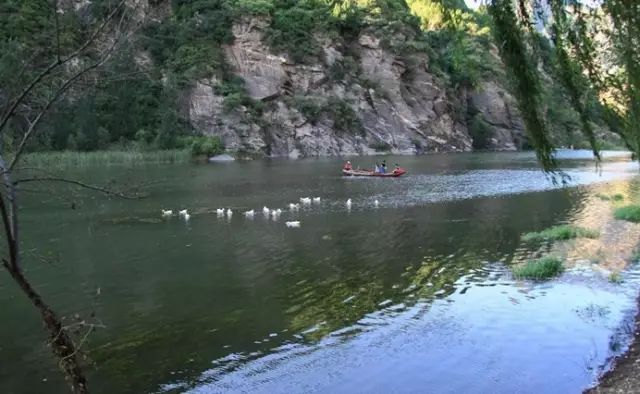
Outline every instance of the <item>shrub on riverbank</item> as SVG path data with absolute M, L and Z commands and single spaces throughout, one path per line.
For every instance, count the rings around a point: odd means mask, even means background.
M 185 147 L 190 147 L 191 154 L 195 157 L 198 156 L 205 156 L 209 157 L 214 156 L 220 154 L 224 152 L 224 147 L 222 142 L 220 138 L 216 136 L 195 136 L 190 138 L 189 143 L 185 143 Z
M 614 217 L 619 220 L 624 220 L 637 223 L 640 222 L 640 205 L 626 205 L 626 206 L 615 209 L 614 213 Z
M 558 258 L 549 256 L 539 259 L 530 261 L 525 264 L 517 266 L 513 268 L 513 276 L 518 279 L 525 279 L 542 280 L 557 276 L 562 272 L 564 268 L 562 263 Z
M 549 228 L 539 232 L 533 232 L 522 234 L 522 240 L 526 242 L 535 242 L 550 241 L 565 240 L 577 238 L 595 238 L 599 237 L 599 231 L 593 230 L 571 225 L 562 225 Z

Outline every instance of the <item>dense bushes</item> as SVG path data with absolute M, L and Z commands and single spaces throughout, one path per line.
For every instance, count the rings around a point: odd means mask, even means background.
M 364 129 L 357 115 L 350 105 L 343 100 L 333 97 L 328 100 L 325 110 L 333 120 L 334 129 L 338 132 L 355 135 L 360 135 L 364 134 Z
M 640 205 L 628 205 L 615 209 L 614 213 L 614 217 L 619 220 L 624 220 L 637 223 L 640 222 Z
M 224 147 L 219 137 L 213 136 L 193 136 L 189 137 L 182 138 L 182 145 L 189 148 L 192 156 L 205 156 L 210 157 L 224 152 Z
M 289 104 L 293 106 L 312 124 L 316 123 L 324 116 L 333 122 L 333 128 L 340 133 L 356 135 L 362 135 L 364 131 L 363 127 L 356 113 L 347 102 L 336 97 L 330 97 L 326 102 L 318 98 L 300 97 L 294 97 L 289 100 Z
M 313 36 L 314 31 L 317 30 L 319 25 L 327 20 L 328 12 L 328 8 L 320 3 L 313 1 L 292 1 L 282 1 L 276 2 L 281 6 L 274 12 L 271 25 L 267 33 L 267 39 L 272 48 L 278 51 L 282 51 L 288 53 L 294 61 L 303 62 L 305 58 L 316 54 L 319 48 Z

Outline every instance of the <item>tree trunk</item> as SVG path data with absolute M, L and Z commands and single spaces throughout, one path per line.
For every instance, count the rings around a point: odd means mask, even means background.
M 51 347 L 54 354 L 59 361 L 59 365 L 73 393 L 80 394 L 84 394 L 88 393 L 87 381 L 80 366 L 76 347 L 67 332 L 63 327 L 61 322 L 51 308 L 44 302 L 40 296 L 33 288 L 21 272 L 13 269 L 5 265 L 8 271 L 36 308 L 40 311 L 42 319 L 48 331 L 49 341 Z

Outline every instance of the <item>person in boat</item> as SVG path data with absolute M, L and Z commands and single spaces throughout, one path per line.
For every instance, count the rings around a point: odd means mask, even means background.
M 395 167 L 392 173 L 396 174 L 397 173 L 401 171 L 401 170 L 398 164 L 396 162 Z
M 374 169 L 374 173 L 380 173 L 380 167 L 378 163 L 376 161 Z
M 352 165 L 350 161 L 347 161 L 344 166 L 343 169 L 347 171 L 351 171 L 352 169 Z
M 386 173 L 387 166 L 386 165 L 386 160 L 383 160 L 380 166 L 380 173 Z

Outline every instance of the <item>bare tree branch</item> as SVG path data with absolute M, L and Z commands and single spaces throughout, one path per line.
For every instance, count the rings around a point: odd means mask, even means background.
M 13 115 L 18 105 L 23 102 L 27 95 L 46 77 L 57 68 L 76 58 L 84 52 L 88 47 L 94 43 L 96 39 L 109 24 L 119 11 L 125 5 L 125 0 L 121 0 L 103 22 L 82 45 L 69 55 L 61 59 L 57 59 L 48 66 L 34 78 L 8 108 L 0 121 L 0 133 L 4 129 L 9 120 Z
M 131 195 L 120 192 L 104 187 L 88 184 L 80 181 L 58 177 L 35 177 L 33 178 L 24 178 L 14 181 L 14 185 L 31 182 L 57 182 L 70 184 L 78 186 L 87 189 L 100 192 L 106 195 L 118 197 L 120 198 L 133 200 L 140 199 L 144 197 L 143 195 Z
M 16 151 L 15 155 L 7 168 L 8 171 L 11 171 L 24 151 L 26 144 L 41 120 L 43 116 L 47 113 L 52 104 L 76 82 L 81 77 L 91 71 L 99 67 L 107 61 L 111 56 L 119 41 L 117 38 L 115 40 L 102 59 L 82 69 L 63 83 L 54 94 L 53 96 L 49 98 L 44 107 L 40 111 L 34 120 L 30 121 L 30 125 L 28 129 L 24 134 L 22 139 Z
M 58 0 L 54 0 L 54 10 L 55 25 L 56 35 L 57 57 L 57 61 L 60 62 L 61 58 L 60 34 L 59 22 L 58 9 Z

